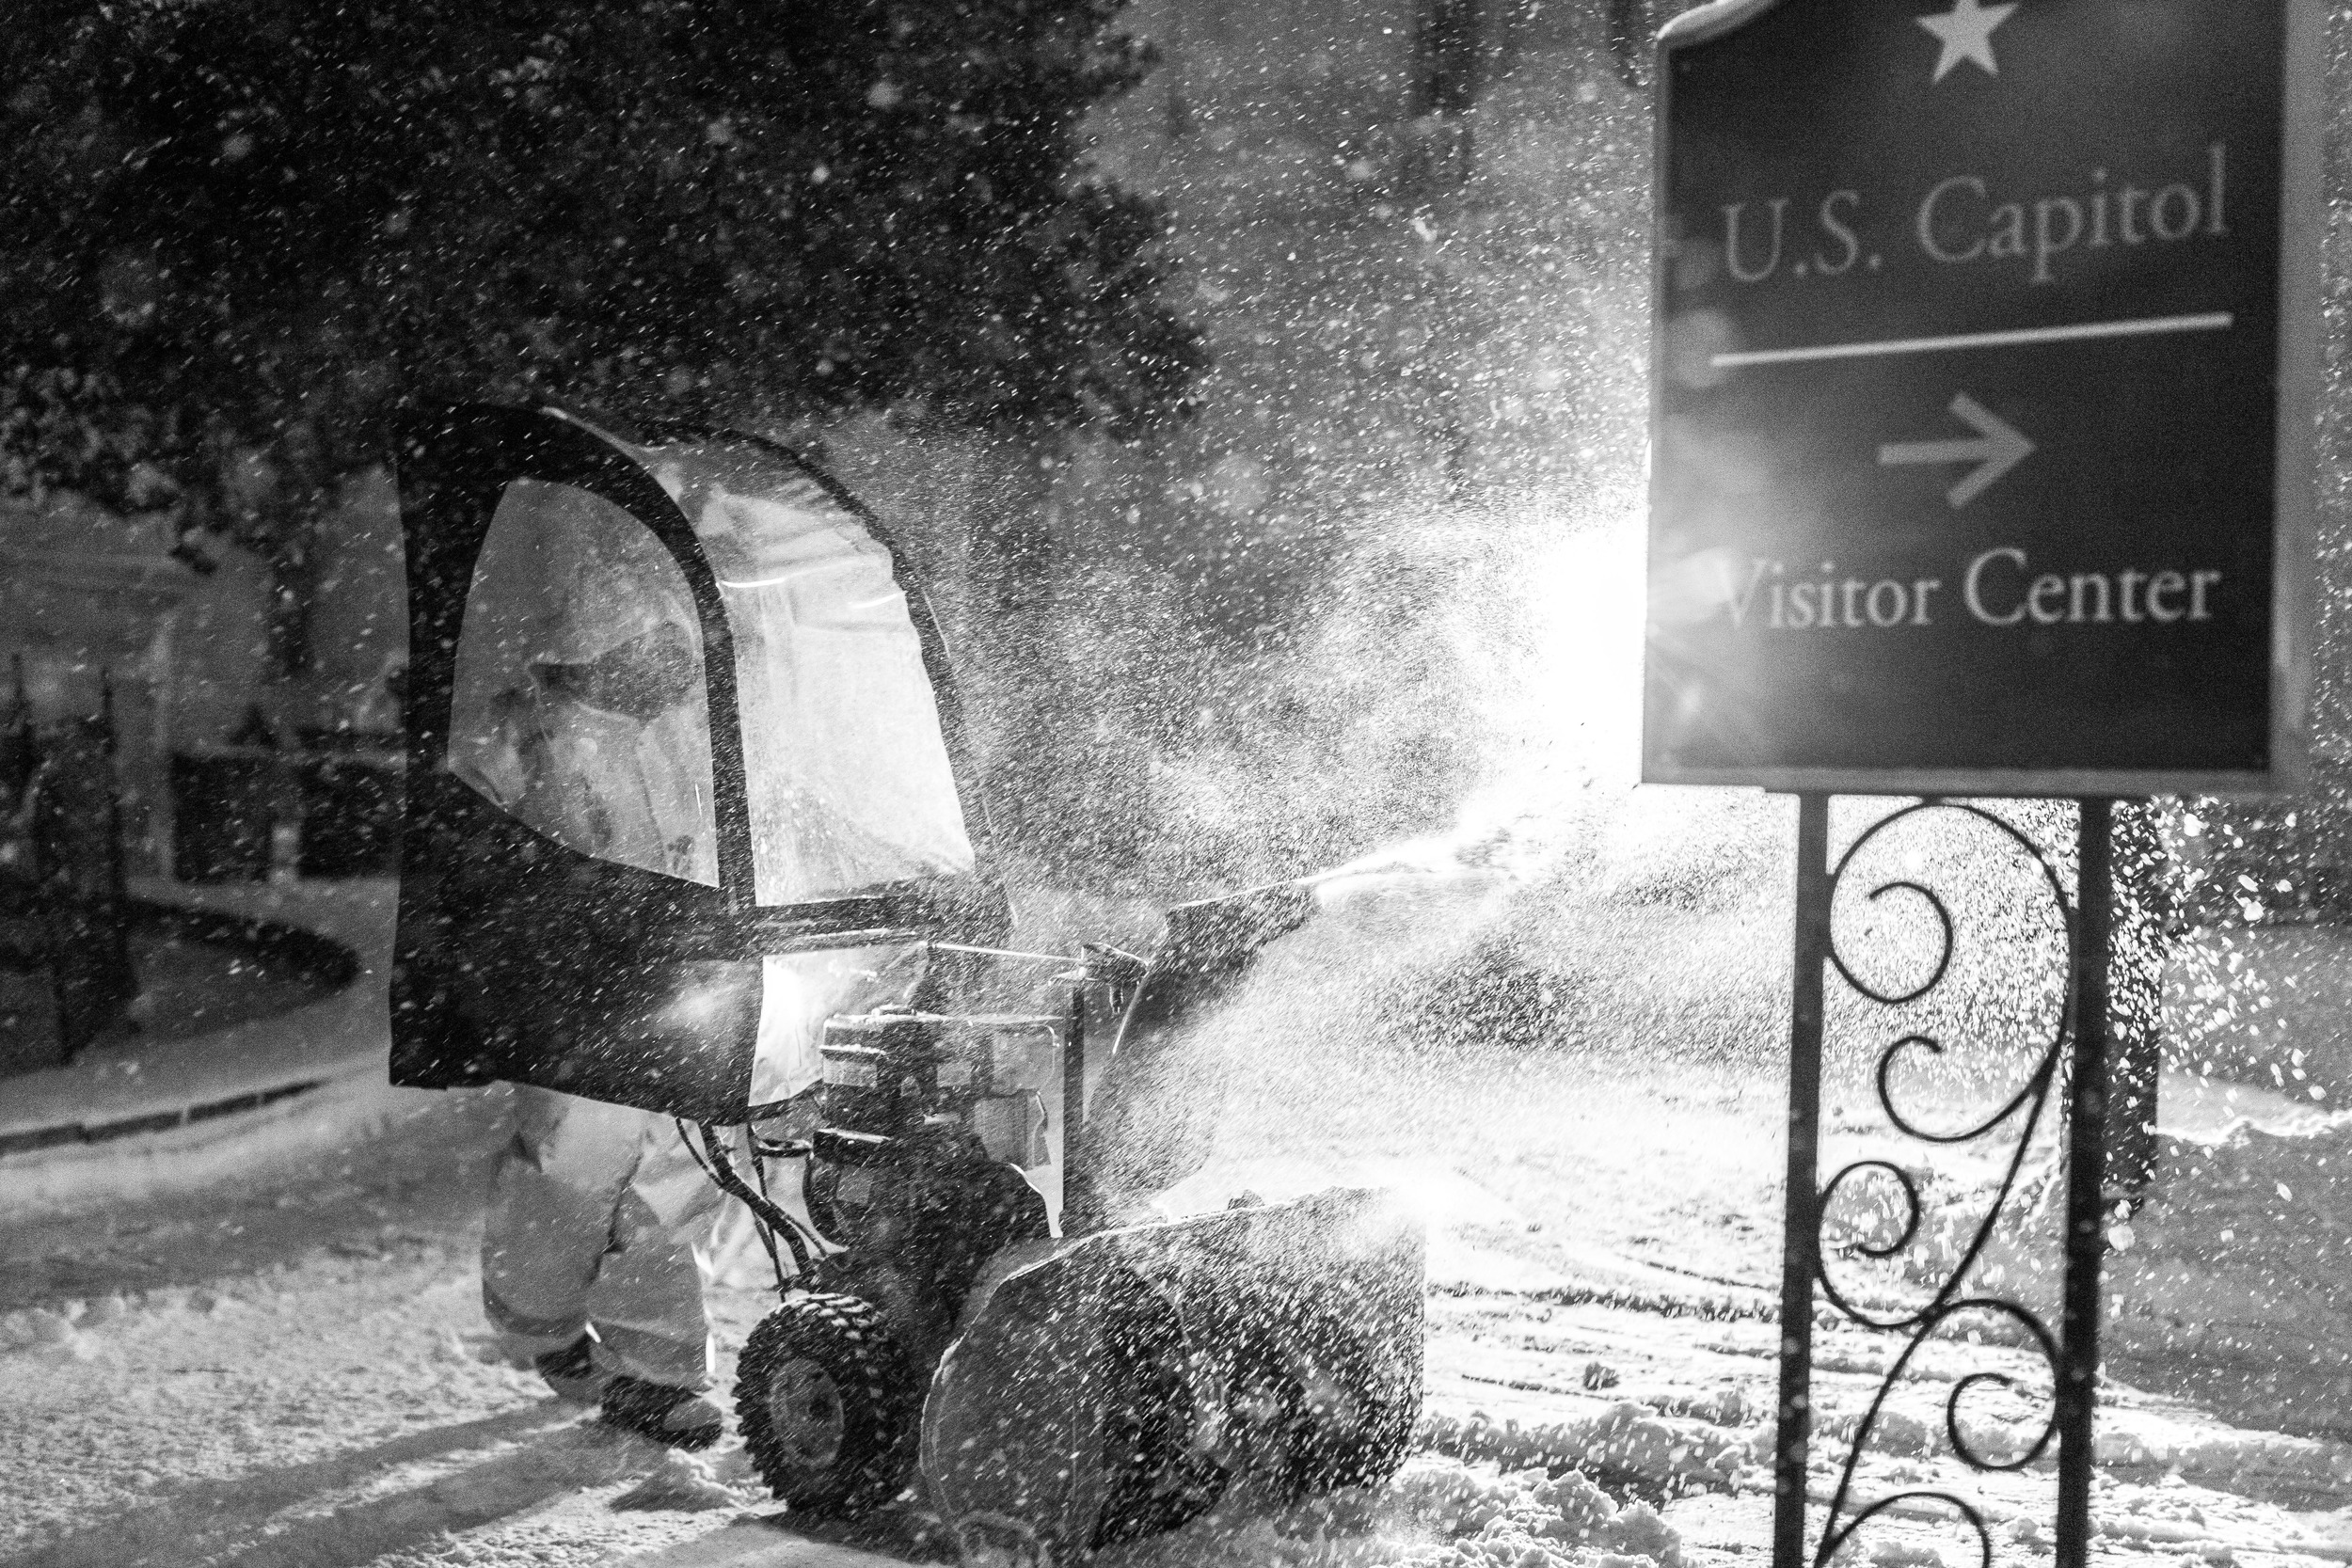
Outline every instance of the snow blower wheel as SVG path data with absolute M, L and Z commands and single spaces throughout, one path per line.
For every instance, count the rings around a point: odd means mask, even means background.
M 905 1485 L 916 1462 L 918 1404 L 903 1352 L 871 1306 L 854 1295 L 811 1292 L 789 1299 L 753 1329 L 740 1356 L 736 1389 L 738 1423 L 748 1452 L 773 1494 L 798 1512 L 819 1517 L 853 1518 L 892 1501 Z

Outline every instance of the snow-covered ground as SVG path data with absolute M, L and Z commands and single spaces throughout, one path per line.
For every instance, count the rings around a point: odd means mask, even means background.
M 1216 1208 L 1243 1188 L 1272 1197 L 1334 1181 L 1384 1183 L 1412 1195 L 1431 1229 L 1429 1394 L 1421 1459 L 1386 1495 L 1280 1518 L 1213 1518 L 1121 1553 L 1131 1568 L 1279 1560 L 1345 1568 L 1420 1563 L 1660 1568 L 1757 1549 L 1768 1530 L 1786 967 L 1777 807 L 1643 795 L 1587 809 L 1574 855 L 1506 833 L 1479 839 L 1477 874 L 1368 879 L 1369 895 L 1277 946 L 1221 1019 L 1242 1069 L 1212 1165 L 1166 1200 L 1172 1209 Z M 791 1534 L 731 1443 L 691 1460 L 608 1433 L 486 1354 L 473 1257 L 486 1162 L 504 1135 L 501 1092 L 429 1095 L 377 1089 L 333 1139 L 262 1121 L 62 1211 L 13 1203 L 0 1222 L 0 1560 L 12 1564 L 827 1563 L 866 1551 L 938 1555 L 917 1511 L 821 1544 Z M 2352 1128 L 2306 1096 L 2177 1075 L 2165 1085 L 2166 1165 L 2117 1262 L 2099 1514 L 2110 1541 L 2207 1560 L 2352 1556 L 2352 1422 L 2340 1371 L 2352 1309 L 2335 1261 L 2352 1210 L 2337 1184 Z M 1953 1377 L 1986 1369 L 2020 1374 L 2029 1397 L 1972 1400 L 1966 1432 L 1996 1451 L 2032 1433 L 2037 1369 L 1996 1339 L 1931 1345 L 1898 1382 L 1859 1473 L 1862 1495 L 1933 1483 L 1976 1498 L 2019 1568 L 2044 1551 L 2049 1467 L 1980 1481 L 1956 1465 L 1939 1414 Z M 1837 1015 L 1826 1130 L 1840 1159 L 1885 1139 L 1866 1085 L 1883 1027 L 1851 1009 Z M 1826 1432 L 1849 1436 L 1893 1360 L 1883 1337 L 1824 1328 L 1817 1393 Z M 1912 1509 L 1865 1543 L 1873 1562 L 1961 1568 L 1970 1544 L 1932 1509 Z M 730 1351 L 766 1307 L 757 1268 L 740 1268 L 713 1304 Z M 1929 1193 L 1981 1192 L 1985 1160 L 1911 1153 Z M 1996 1045 L 1976 1069 L 1928 1085 L 1951 1104 L 1989 1091 L 2018 1054 Z M 1455 865 L 1458 845 L 1404 846 L 1378 863 Z M 2034 1209 L 1996 1262 L 2029 1257 Z M 1816 1480 L 1825 1499 L 1837 1449 L 1825 1444 Z M 1963 968 L 1956 988 L 2004 983 Z M 319 1041 L 341 1060 L 366 1043 Z
M 0 1558 L 18 1565 L 250 1564 L 849 1564 L 867 1551 L 937 1556 L 916 1513 L 844 1540 L 795 1536 L 730 1444 L 690 1460 L 607 1432 L 487 1355 L 472 1256 L 483 1172 L 501 1134 L 501 1094 L 410 1095 L 372 1140 L 94 1212 L 0 1222 Z M 1235 1562 L 1614 1568 L 1718 1561 L 1759 1549 L 1769 1523 L 1768 1449 L 1777 1332 L 1765 1319 L 1777 1255 L 1777 1063 L 1641 1054 L 1610 1030 L 1542 1050 L 1448 1041 L 1420 1052 L 1352 1030 L 1350 1016 L 1278 963 L 1263 1001 L 1290 997 L 1288 1050 L 1260 1049 L 1215 1164 L 1174 1201 L 1207 1205 L 1243 1185 L 1271 1196 L 1327 1180 L 1383 1180 L 1417 1196 L 1432 1231 L 1428 1402 L 1422 1455 L 1384 1495 L 1271 1518 L 1213 1518 L 1119 1553 L 1122 1568 Z M 2137 1379 L 2110 1386 L 2097 1509 L 2106 1544 L 2216 1562 L 2352 1559 L 2352 1450 L 2323 1432 L 2281 1433 Z M 1959 1471 L 1937 1419 L 1943 1390 L 1965 1370 L 2034 1370 L 1998 1343 L 1933 1346 L 1900 1382 L 1862 1470 L 1863 1494 L 1930 1482 L 1963 1487 L 1994 1524 L 1999 1560 L 2025 1568 L 2046 1554 L 2047 1464 L 1981 1483 Z M 1820 1406 L 1830 1433 L 1849 1432 L 1891 1361 L 1885 1338 L 1844 1329 L 1821 1335 Z M 1963 1567 L 1974 1546 L 1923 1507 L 1896 1517 L 1864 1546 L 1874 1564 Z M 2178 1090 L 2172 1095 L 2210 1147 L 2249 1109 L 2276 1124 L 2283 1099 Z M 713 1303 L 730 1350 L 765 1307 L 753 1270 Z M 1688 952 L 1721 953 L 1709 924 L 1752 922 L 1737 910 L 1661 916 Z M 1972 1405 L 1972 1437 L 2014 1441 L 2031 1409 Z M 1668 967 L 1649 971 L 1654 1017 L 1699 1006 Z M 2151 1218 L 2146 1254 L 2177 1253 Z
M 536 1379 L 486 1361 L 473 1257 L 479 1202 L 502 1097 L 418 1095 L 382 1136 L 342 1154 L 279 1164 L 268 1176 L 8 1229 L 0 1281 L 6 1394 L 0 1394 L 0 1560 L 64 1564 L 186 1563 L 571 1562 L 677 1539 L 702 1509 L 753 1500 L 655 1447 L 580 1425 L 578 1411 L 552 1402 Z M 726 1296 L 738 1341 L 756 1304 Z M 636 1489 L 648 1506 L 612 1505 Z

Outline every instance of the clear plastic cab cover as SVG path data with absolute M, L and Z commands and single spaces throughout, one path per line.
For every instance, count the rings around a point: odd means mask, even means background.
M 719 446 L 631 449 L 688 516 L 717 579 L 734 646 L 757 903 L 790 904 L 972 869 L 975 858 L 919 639 L 886 549 L 825 489 L 782 462 Z M 452 772 L 519 820 L 584 853 L 714 886 L 718 880 L 709 721 L 700 631 L 684 575 L 648 529 L 617 505 L 578 488 L 519 480 L 506 487 L 478 560 L 457 657 L 450 752 Z
M 584 854 L 712 886 L 718 883 L 711 753 L 701 633 L 684 575 L 654 535 L 624 508 L 579 488 L 521 479 L 506 485 L 477 561 L 456 657 L 449 755 L 451 772 L 521 822 Z
M 757 903 L 788 905 L 909 879 L 958 875 L 974 869 L 975 858 L 921 643 L 888 552 L 857 516 L 804 474 L 737 447 L 654 448 L 639 456 L 688 516 L 718 580 L 735 646 Z

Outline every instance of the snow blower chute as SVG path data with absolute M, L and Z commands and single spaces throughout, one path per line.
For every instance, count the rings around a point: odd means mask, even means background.
M 638 436 L 560 410 L 464 406 L 412 417 L 398 447 L 412 623 L 401 898 L 392 1004 L 394 1081 L 431 1087 L 511 1080 L 673 1116 L 712 1179 L 747 1206 L 775 1263 L 781 1302 L 742 1348 L 738 1421 L 766 1481 L 801 1513 L 855 1515 L 918 1483 L 961 1541 L 1035 1546 L 1059 1561 L 1178 1524 L 1220 1499 L 1282 1500 L 1385 1477 L 1402 1462 L 1421 1396 L 1422 1240 L 1417 1224 L 1380 1193 L 1343 1191 L 1168 1222 L 1143 1206 L 1206 1161 L 1231 1069 L 1200 1012 L 1322 902 L 1315 883 L 1282 883 L 1172 909 L 1142 956 L 1095 942 L 1072 952 L 1026 952 L 992 858 L 943 641 L 903 560 L 843 488 L 786 448 L 735 433 L 669 428 Z

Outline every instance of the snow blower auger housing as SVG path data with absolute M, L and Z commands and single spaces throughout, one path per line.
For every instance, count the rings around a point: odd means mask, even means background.
M 887 1503 L 915 1481 L 967 1544 L 1025 1543 L 1063 1561 L 1179 1523 L 1221 1498 L 1288 1498 L 1384 1476 L 1401 1463 L 1420 1400 L 1422 1243 L 1418 1226 L 1382 1194 L 1339 1191 L 1174 1222 L 1128 1223 L 1207 1159 L 1231 1069 L 1198 1013 L 1324 902 L 1319 883 L 1282 883 L 1172 909 L 1145 957 L 1092 942 L 1074 953 L 1022 952 L 991 850 L 944 641 L 903 558 L 843 488 L 786 448 L 737 433 L 670 429 L 636 435 L 556 408 L 460 407 L 419 412 L 402 426 L 398 453 L 412 622 L 401 897 L 392 991 L 393 1081 L 430 1087 L 511 1080 L 671 1116 L 713 1180 L 747 1206 L 775 1264 L 781 1302 L 742 1350 L 737 1418 L 764 1478 L 801 1513 L 849 1516 Z

